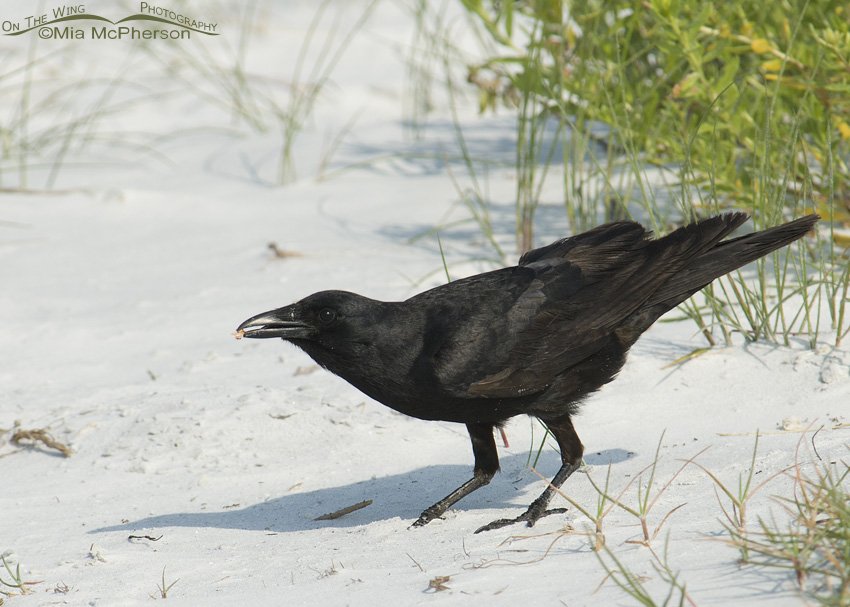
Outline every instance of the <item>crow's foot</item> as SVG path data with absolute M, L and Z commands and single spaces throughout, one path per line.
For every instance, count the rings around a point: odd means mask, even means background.
M 523 514 L 514 519 L 499 519 L 492 522 L 487 525 L 481 527 L 475 531 L 476 534 L 484 531 L 488 531 L 497 529 L 520 522 L 526 522 L 528 527 L 533 527 L 536 522 L 541 518 L 553 514 L 557 514 L 566 512 L 568 508 L 557 508 L 540 511 L 534 508 L 534 503 L 524 514 Z

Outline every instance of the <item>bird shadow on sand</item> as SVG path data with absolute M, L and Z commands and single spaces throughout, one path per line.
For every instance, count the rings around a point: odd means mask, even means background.
M 284 533 L 326 528 L 349 528 L 398 517 L 412 523 L 426 507 L 444 496 L 468 479 L 472 467 L 457 465 L 439 465 L 344 485 L 288 494 L 244 507 L 236 506 L 214 511 L 179 512 L 157 515 L 91 530 L 89 533 L 154 531 L 169 527 L 235 529 Z M 503 473 L 497 475 L 491 484 L 468 496 L 456 506 L 456 510 L 471 513 L 486 509 L 499 510 L 498 517 L 519 515 L 545 486 L 533 472 L 526 468 L 527 454 L 514 454 L 502 458 Z M 616 449 L 587 455 L 586 460 L 590 465 L 617 464 L 634 456 L 626 451 Z M 537 469 L 550 477 L 557 469 L 561 461 L 556 452 L 551 451 L 541 454 Z M 315 521 L 316 517 L 337 511 L 366 500 L 373 500 L 371 505 L 331 520 Z M 568 490 L 570 482 L 579 479 L 573 478 L 561 489 Z

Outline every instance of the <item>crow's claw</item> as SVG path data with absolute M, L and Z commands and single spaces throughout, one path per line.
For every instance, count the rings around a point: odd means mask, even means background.
M 568 508 L 556 508 L 543 511 L 537 514 L 532 506 L 525 513 L 514 519 L 500 519 L 493 521 L 487 525 L 481 527 L 475 531 L 476 534 L 484 531 L 488 531 L 497 529 L 520 522 L 526 522 L 528 527 L 533 527 L 536 522 L 541 518 L 553 514 L 565 513 Z

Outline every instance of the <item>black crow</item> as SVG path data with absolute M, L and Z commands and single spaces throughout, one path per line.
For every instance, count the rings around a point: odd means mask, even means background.
M 580 465 L 584 449 L 571 421 L 583 398 L 612 380 L 622 367 L 630 346 L 660 317 L 717 278 L 796 240 L 811 230 L 820 217 L 810 215 L 785 224 L 729 240 L 722 240 L 749 217 L 745 213 L 730 213 L 692 223 L 656 240 L 640 224 L 626 220 L 609 223 L 523 254 L 518 265 L 465 278 L 421 293 L 403 302 L 382 302 L 344 291 L 322 291 L 293 304 L 252 317 L 239 325 L 237 335 L 249 338 L 282 338 L 301 348 L 320 365 L 343 378 L 370 397 L 399 412 L 425 420 L 441 420 L 466 424 L 475 458 L 473 478 L 423 512 L 413 526 L 421 526 L 440 516 L 460 499 L 488 483 L 500 467 L 493 431 L 515 415 L 534 415 L 545 423 L 560 446 L 562 466 L 542 494 L 519 518 L 496 520 L 477 531 L 493 529 L 523 520 L 531 527 L 540 517 L 565 509 L 547 510 L 552 494 Z

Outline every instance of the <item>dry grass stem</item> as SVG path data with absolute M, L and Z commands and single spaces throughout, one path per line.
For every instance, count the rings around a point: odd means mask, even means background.
M 337 519 L 345 515 L 366 507 L 372 504 L 372 500 L 369 499 L 347 507 L 338 510 L 334 512 L 322 515 L 313 519 L 316 521 L 321 521 Z
M 21 446 L 21 441 L 30 441 L 43 443 L 46 447 L 58 450 L 66 457 L 70 457 L 72 452 L 70 448 L 66 445 L 57 441 L 48 433 L 46 429 L 39 429 L 31 430 L 17 429 L 11 437 L 10 442 L 16 446 Z

